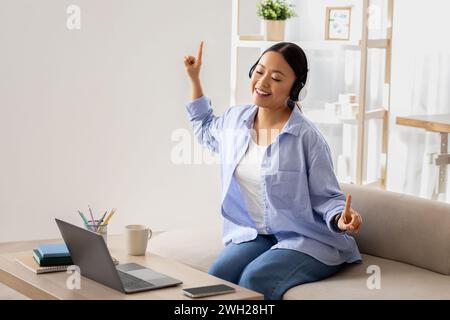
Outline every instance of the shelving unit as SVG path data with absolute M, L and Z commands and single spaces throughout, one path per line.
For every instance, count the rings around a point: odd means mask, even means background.
M 307 51 L 324 50 L 330 51 L 337 50 L 352 50 L 360 52 L 358 107 L 358 115 L 365 115 L 362 117 L 358 116 L 348 119 L 342 119 L 336 118 L 336 122 L 331 119 L 328 123 L 340 123 L 347 125 L 357 126 L 356 160 L 355 161 L 356 173 L 352 181 L 345 181 L 357 184 L 385 188 L 386 184 L 388 153 L 388 121 L 390 100 L 391 64 L 391 52 L 393 5 L 393 0 L 387 0 L 387 29 L 385 38 L 369 39 L 369 7 L 372 0 L 362 0 L 362 6 L 361 39 L 356 41 L 323 40 L 315 41 L 290 41 L 297 44 Z M 232 27 L 231 48 L 230 101 L 231 105 L 236 105 L 239 53 L 239 48 L 258 48 L 261 52 L 278 42 L 261 40 L 256 36 L 252 38 L 256 40 L 248 40 L 248 36 L 239 35 L 240 0 L 232 0 Z M 368 94 L 367 82 L 368 72 L 368 56 L 371 49 L 385 50 L 384 88 L 385 92 L 383 104 L 373 110 L 366 110 L 367 103 L 366 98 Z M 382 125 L 380 141 L 381 141 L 380 166 L 379 178 L 374 181 L 368 181 L 364 178 L 367 161 L 366 152 L 367 148 L 366 137 L 367 133 L 366 122 L 381 119 Z M 347 4 L 347 1 L 343 1 L 343 6 Z

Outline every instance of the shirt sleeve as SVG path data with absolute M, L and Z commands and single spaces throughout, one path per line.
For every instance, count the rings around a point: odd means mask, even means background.
M 223 127 L 225 118 L 228 111 L 222 116 L 216 116 L 213 114 L 213 110 L 211 106 L 211 101 L 207 96 L 202 96 L 188 103 L 186 106 L 189 121 L 192 123 L 194 133 L 199 143 L 214 152 L 218 153 L 220 144 L 219 142 L 220 136 L 220 132 Z
M 334 172 L 331 154 L 329 147 L 325 140 L 317 133 L 310 135 L 307 142 L 308 180 L 311 203 L 313 211 L 322 216 L 329 230 L 335 233 L 344 233 L 336 227 L 333 220 L 336 215 L 344 210 L 346 197 L 341 190 L 337 179 Z

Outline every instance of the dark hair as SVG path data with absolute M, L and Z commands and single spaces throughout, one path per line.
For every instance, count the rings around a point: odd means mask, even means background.
M 289 95 L 288 103 L 287 103 L 290 108 L 294 107 L 299 99 L 299 94 L 305 85 L 307 80 L 308 66 L 307 58 L 305 53 L 302 48 L 297 45 L 293 43 L 287 42 L 281 42 L 272 46 L 264 51 L 253 66 L 251 68 L 249 72 L 249 77 L 251 78 L 254 71 L 262 56 L 267 52 L 271 51 L 280 53 L 284 58 L 293 70 L 296 76 L 296 80 L 295 80 Z

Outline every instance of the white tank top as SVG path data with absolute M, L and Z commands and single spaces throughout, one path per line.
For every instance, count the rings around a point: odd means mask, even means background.
M 258 233 L 267 234 L 263 208 L 261 184 L 261 163 L 267 147 L 258 145 L 256 143 L 252 138 L 249 143 L 248 149 L 238 164 L 235 171 L 235 176 L 243 193 L 243 195 L 247 209 L 256 226 Z

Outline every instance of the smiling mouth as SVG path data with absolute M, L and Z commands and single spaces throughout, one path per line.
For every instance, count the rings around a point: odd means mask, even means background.
M 255 88 L 255 92 L 256 92 L 258 96 L 265 97 L 267 97 L 271 95 L 271 94 L 259 89 L 260 88 Z

